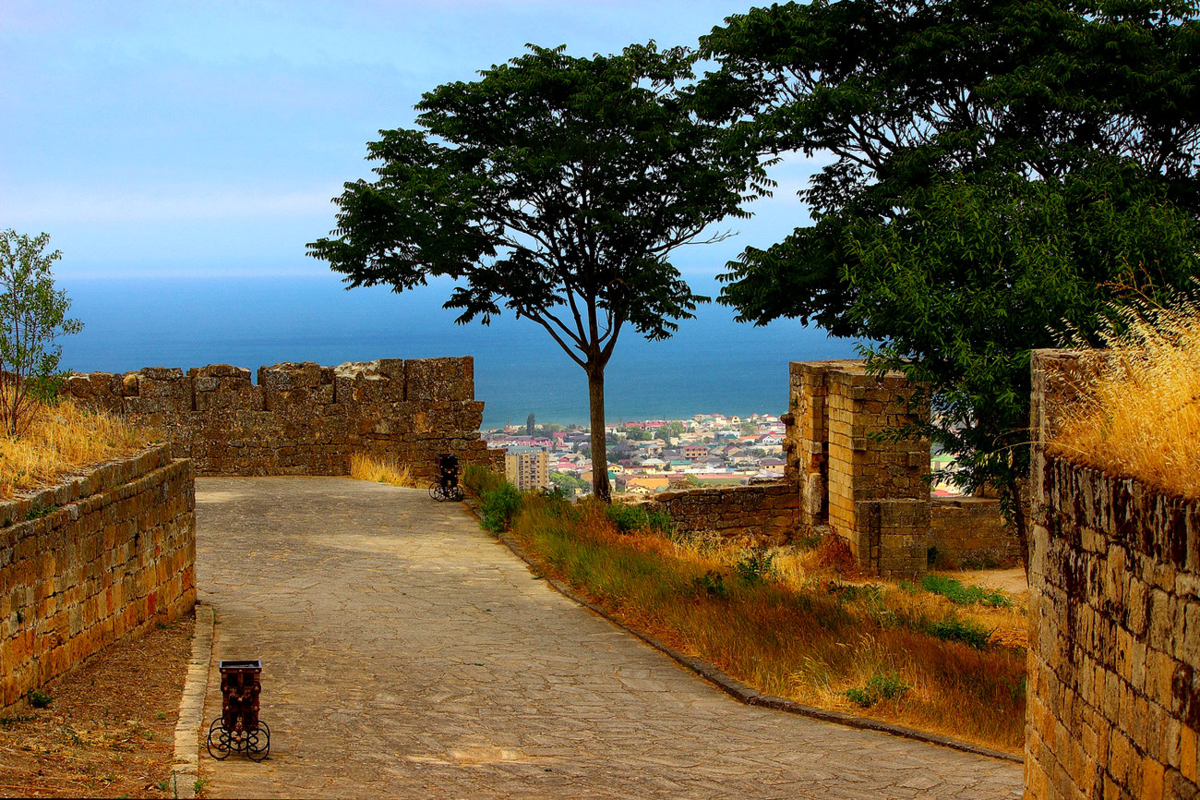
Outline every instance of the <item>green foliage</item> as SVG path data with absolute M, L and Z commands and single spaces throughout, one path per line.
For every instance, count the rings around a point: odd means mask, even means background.
M 740 583 L 746 586 L 756 586 L 765 583 L 772 569 L 774 555 L 762 549 L 747 548 L 734 566 L 734 572 Z
M 476 497 L 480 498 L 486 493 L 495 491 L 506 483 L 504 476 L 487 467 L 477 464 L 468 464 L 463 471 L 461 483 L 467 492 Z
M 625 533 L 646 529 L 669 535 L 673 527 L 669 515 L 663 512 L 649 512 L 643 506 L 618 503 L 606 507 L 606 514 L 620 532 Z
M 627 440 L 634 441 L 650 441 L 654 439 L 654 435 L 649 431 L 643 428 L 625 425 L 622 430 Z
M 500 487 L 485 492 L 481 495 L 480 502 L 482 513 L 481 525 L 486 529 L 494 533 L 499 533 L 509 528 L 513 518 L 521 508 L 523 503 L 522 493 L 510 484 L 505 481 Z
M 937 638 L 949 641 L 963 642 L 973 648 L 982 650 L 988 648 L 991 632 L 979 623 L 950 614 L 941 619 L 928 623 L 925 629 L 927 633 Z
M 596 496 L 607 501 L 609 490 L 604 455 L 603 376 L 620 334 L 628 326 L 652 341 L 668 338 L 705 298 L 693 293 L 669 259 L 675 248 L 698 241 L 704 229 L 727 216 L 746 217 L 741 207 L 747 186 L 766 187 L 756 154 L 728 145 L 725 129 L 695 116 L 690 106 L 693 55 L 681 47 L 660 51 L 652 44 L 628 46 L 620 55 L 575 58 L 558 49 L 529 46 L 529 53 L 481 72 L 478 81 L 445 83 L 422 96 L 416 130 L 386 130 L 368 148 L 377 180 L 348 183 L 339 198 L 335 236 L 308 244 L 308 254 L 327 261 L 353 287 L 386 284 L 398 292 L 425 284 L 431 278 L 449 277 L 457 284 L 445 306 L 462 312 L 457 322 L 489 321 L 505 308 L 540 325 L 588 375 Z
M 27 700 L 33 708 L 39 709 L 43 709 L 49 706 L 52 702 L 54 698 L 39 689 L 33 689 L 27 695 Z
M 32 508 L 26 512 L 25 517 L 26 521 L 37 519 L 53 513 L 58 510 L 59 506 L 51 504 L 53 505 Z
M 957 604 L 966 605 L 981 605 L 997 607 L 1012 607 L 1012 600 L 1000 591 L 987 592 L 979 586 L 964 586 L 960 581 L 940 575 L 930 573 L 925 575 L 921 579 L 921 586 L 927 591 L 942 595 Z
M 692 578 L 690 584 L 694 592 L 703 596 L 717 598 L 723 600 L 729 600 L 729 591 L 724 582 L 724 577 L 719 571 L 709 570 L 702 575 Z
M 676 439 L 683 435 L 686 431 L 686 426 L 681 422 L 677 420 L 672 420 L 665 425 L 659 428 L 657 434 L 658 438 L 665 442 L 671 439 Z
M 894 672 L 883 673 L 877 672 L 869 678 L 867 684 L 861 688 L 851 688 L 844 693 L 853 702 L 864 708 L 868 708 L 883 700 L 890 700 L 902 698 L 912 688 L 901 680 L 899 674 Z
M 1098 329 L 1108 302 L 1145 294 L 1160 298 L 1198 273 L 1200 245 L 1200 65 L 1193 55 L 1200 30 L 1194 6 L 1170 3 L 944 2 L 917 5 L 893 0 L 817 0 L 807 5 L 788 3 L 733 16 L 701 40 L 702 55 L 717 60 L 721 68 L 702 82 L 697 94 L 711 117 L 732 122 L 747 148 L 763 153 L 830 152 L 834 158 L 799 195 L 816 221 L 766 249 L 748 248 L 729 268 L 720 300 L 737 308 L 741 319 L 762 324 L 783 316 L 813 321 L 835 334 L 873 341 L 866 352 L 875 370 L 901 369 L 930 396 L 934 415 L 905 434 L 928 436 L 963 467 L 952 477 L 967 489 L 993 484 L 1025 542 L 1018 486 L 1028 472 L 1029 351 L 1056 344 L 1053 331 L 1073 327 L 1087 338 Z
M 588 488 L 589 484 L 580 478 L 564 473 L 551 471 L 549 475 L 550 480 L 558 490 L 562 492 L 566 497 L 571 497 Z
M 56 395 L 61 376 L 57 375 L 62 347 L 54 343 L 58 336 L 74 334 L 82 329 L 81 321 L 65 317 L 71 303 L 63 291 L 55 289 L 51 266 L 62 257 L 60 251 L 44 252 L 49 243 L 49 235 L 44 232 L 33 238 L 8 229 L 0 232 L 0 422 L 8 436 L 16 436 L 25 431 L 39 407 L 38 401 Z

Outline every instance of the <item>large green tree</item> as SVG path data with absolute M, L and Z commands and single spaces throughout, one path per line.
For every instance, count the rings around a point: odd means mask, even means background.
M 425 94 L 417 107 L 420 130 L 383 130 L 381 140 L 367 145 L 377 179 L 345 184 L 333 236 L 309 244 L 309 252 L 346 275 L 350 287 L 389 284 L 398 292 L 421 285 L 434 276 L 451 276 L 457 283 L 445 307 L 462 311 L 457 322 L 488 321 L 504 307 L 541 326 L 588 375 L 595 496 L 608 500 L 604 399 L 605 370 L 622 332 L 629 327 L 651 340 L 668 338 L 705 298 L 693 293 L 669 259 L 678 246 L 699 241 L 706 227 L 728 216 L 741 217 L 745 192 L 766 187 L 756 155 L 727 144 L 726 131 L 691 112 L 692 55 L 683 48 L 660 50 L 652 43 L 627 47 L 620 55 L 575 58 L 558 49 L 529 46 L 531 52 L 482 72 L 479 81 L 447 83 Z
M 1186 284 L 1197 271 L 1200 119 L 1200 29 L 1193 4 L 1153 2 L 970 1 L 818 0 L 810 5 L 773 6 L 730 18 L 701 41 L 701 51 L 720 65 L 702 84 L 700 94 L 712 117 L 731 123 L 750 151 L 833 156 L 800 194 L 814 221 L 767 248 L 749 248 L 730 266 L 721 300 L 737 307 L 741 319 L 763 324 L 782 316 L 814 321 L 832 333 L 874 340 L 868 353 L 877 369 L 899 368 L 930 387 L 935 413 L 924 433 L 960 459 L 963 486 L 997 486 L 1025 542 L 1019 487 L 1028 466 L 1029 351 L 1055 343 L 1054 330 L 1094 331 L 1107 305 L 1129 293 L 1153 294 Z

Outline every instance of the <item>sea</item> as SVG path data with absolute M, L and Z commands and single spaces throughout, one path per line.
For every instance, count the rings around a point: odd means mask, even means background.
M 169 278 L 59 278 L 58 284 L 72 300 L 71 315 L 85 322 L 82 333 L 62 338 L 62 367 L 81 372 L 122 372 L 153 366 L 188 368 L 220 363 L 256 368 L 288 361 L 314 361 L 323 365 L 388 358 L 416 358 L 473 355 L 476 398 L 485 402 L 483 428 L 525 423 L 531 413 L 537 422 L 588 425 L 587 376 L 538 324 L 505 314 L 488 324 L 455 324 L 456 313 L 441 308 L 451 289 L 444 281 L 398 295 L 382 287 L 346 289 L 335 275 Z M 650 342 L 630 328 L 623 329 L 606 373 L 606 416 L 609 423 L 655 419 L 685 419 L 704 412 L 744 416 L 756 413 L 786 412 L 789 361 L 856 357 L 856 341 L 835 338 L 791 319 L 761 327 L 735 322 L 733 309 L 711 302 L 700 306 L 695 319 L 680 321 L 677 333 L 670 340 Z M 693 290 L 715 296 L 720 287 L 711 280 L 692 280 Z

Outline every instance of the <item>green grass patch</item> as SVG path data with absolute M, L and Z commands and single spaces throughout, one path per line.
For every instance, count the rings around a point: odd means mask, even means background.
M 962 605 L 979 605 L 1008 608 L 1012 606 L 1012 600 L 1002 592 L 996 591 L 989 592 L 978 586 L 966 586 L 960 581 L 941 575 L 931 573 L 924 575 L 921 579 L 921 585 L 925 590 L 945 597 L 955 603 Z

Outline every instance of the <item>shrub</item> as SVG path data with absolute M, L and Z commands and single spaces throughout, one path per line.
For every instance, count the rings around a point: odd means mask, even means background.
M 729 593 L 722 574 L 714 570 L 710 570 L 692 579 L 691 586 L 695 592 L 702 595 L 723 599 L 728 599 Z
M 461 484 L 466 492 L 477 498 L 482 498 L 484 494 L 495 491 L 507 483 L 504 476 L 487 467 L 477 464 L 470 464 L 465 467 L 462 475 Z
M 764 550 L 748 548 L 742 555 L 734 567 L 734 571 L 741 583 L 747 586 L 761 585 L 765 582 L 772 569 L 773 555 Z
M 498 488 L 483 493 L 480 500 L 482 512 L 482 518 L 481 523 L 484 528 L 494 533 L 499 533 L 509 528 L 513 518 L 523 505 L 523 498 L 521 493 L 513 486 L 505 481 Z
M 844 693 L 851 701 L 864 708 L 871 707 L 881 700 L 890 700 L 902 698 L 912 687 L 902 682 L 898 674 L 894 672 L 883 673 L 878 671 L 870 678 L 865 686 L 861 688 L 851 688 Z
M 39 689 L 34 689 L 28 693 L 27 698 L 31 706 L 38 709 L 44 709 L 50 705 L 54 698 Z
M 606 514 L 621 533 L 630 533 L 635 531 L 649 529 L 669 536 L 673 528 L 669 515 L 662 512 L 649 512 L 642 506 L 613 503 L 607 507 Z

